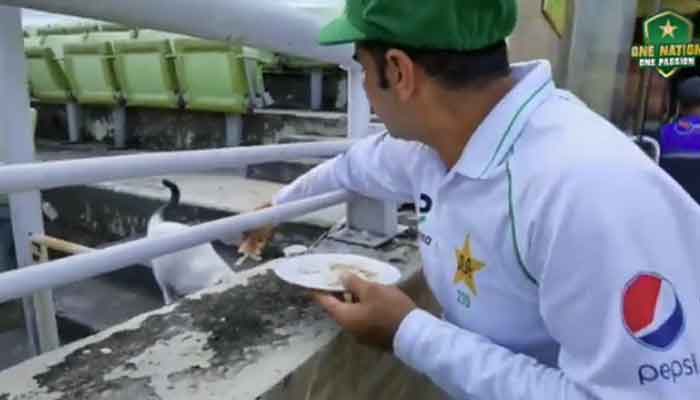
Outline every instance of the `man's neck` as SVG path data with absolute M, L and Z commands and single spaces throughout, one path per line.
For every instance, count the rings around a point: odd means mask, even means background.
M 425 143 L 436 150 L 448 169 L 451 170 L 459 160 L 466 146 L 476 130 L 495 107 L 512 89 L 515 85 L 514 78 L 508 77 L 497 81 L 479 90 L 445 92 L 433 97 L 435 101 L 430 105 L 428 133 Z

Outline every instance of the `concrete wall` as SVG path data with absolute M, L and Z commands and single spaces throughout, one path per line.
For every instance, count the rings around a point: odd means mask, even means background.
M 559 84 L 562 80 L 568 54 L 568 39 L 559 37 L 542 13 L 542 0 L 519 0 L 519 21 L 515 31 L 509 39 L 509 44 L 511 59 L 514 62 L 536 59 L 547 59 L 552 63 L 554 75 Z

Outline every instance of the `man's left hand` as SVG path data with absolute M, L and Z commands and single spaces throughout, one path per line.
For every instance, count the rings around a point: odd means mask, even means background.
M 412 311 L 417 308 L 416 304 L 398 288 L 385 286 L 369 282 L 351 274 L 343 277 L 344 287 L 359 301 L 355 303 L 345 303 L 332 295 L 327 294 L 315 293 L 313 297 L 329 314 L 336 322 L 353 335 L 362 343 L 388 350 L 392 350 L 394 337 L 403 319 Z

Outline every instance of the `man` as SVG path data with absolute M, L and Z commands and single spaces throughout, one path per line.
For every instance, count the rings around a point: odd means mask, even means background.
M 350 275 L 344 283 L 359 301 L 350 305 L 322 293 L 314 297 L 340 325 L 366 343 L 389 349 L 409 366 L 426 375 L 455 399 L 612 399 L 616 400 L 695 399 L 700 391 L 700 210 L 686 194 L 611 124 L 592 112 L 571 94 L 555 89 L 547 61 L 509 66 L 505 40 L 516 24 L 516 0 L 449 0 L 428 2 L 412 0 L 348 0 L 345 14 L 321 31 L 322 44 L 356 43 L 358 60 L 365 70 L 365 88 L 373 107 L 390 132 L 359 141 L 348 152 L 314 169 L 284 189 L 272 201 L 276 205 L 340 188 L 383 199 L 432 205 L 421 210 L 420 234 L 425 278 L 445 312 L 441 320 L 420 309 L 398 289 L 372 284 Z
M 686 155 L 700 157 L 700 77 L 692 77 L 682 82 L 678 87 L 679 117 L 676 121 L 663 127 L 661 133 L 661 148 L 663 156 L 681 156 Z

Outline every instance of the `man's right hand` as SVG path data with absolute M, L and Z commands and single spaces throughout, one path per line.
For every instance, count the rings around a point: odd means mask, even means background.
M 258 229 L 244 233 L 243 237 L 243 241 L 239 247 L 238 251 L 244 255 L 256 257 L 260 257 L 267 244 L 274 234 L 275 227 L 271 225 L 267 225 Z M 256 208 L 256 211 L 271 207 L 272 203 L 267 203 Z

